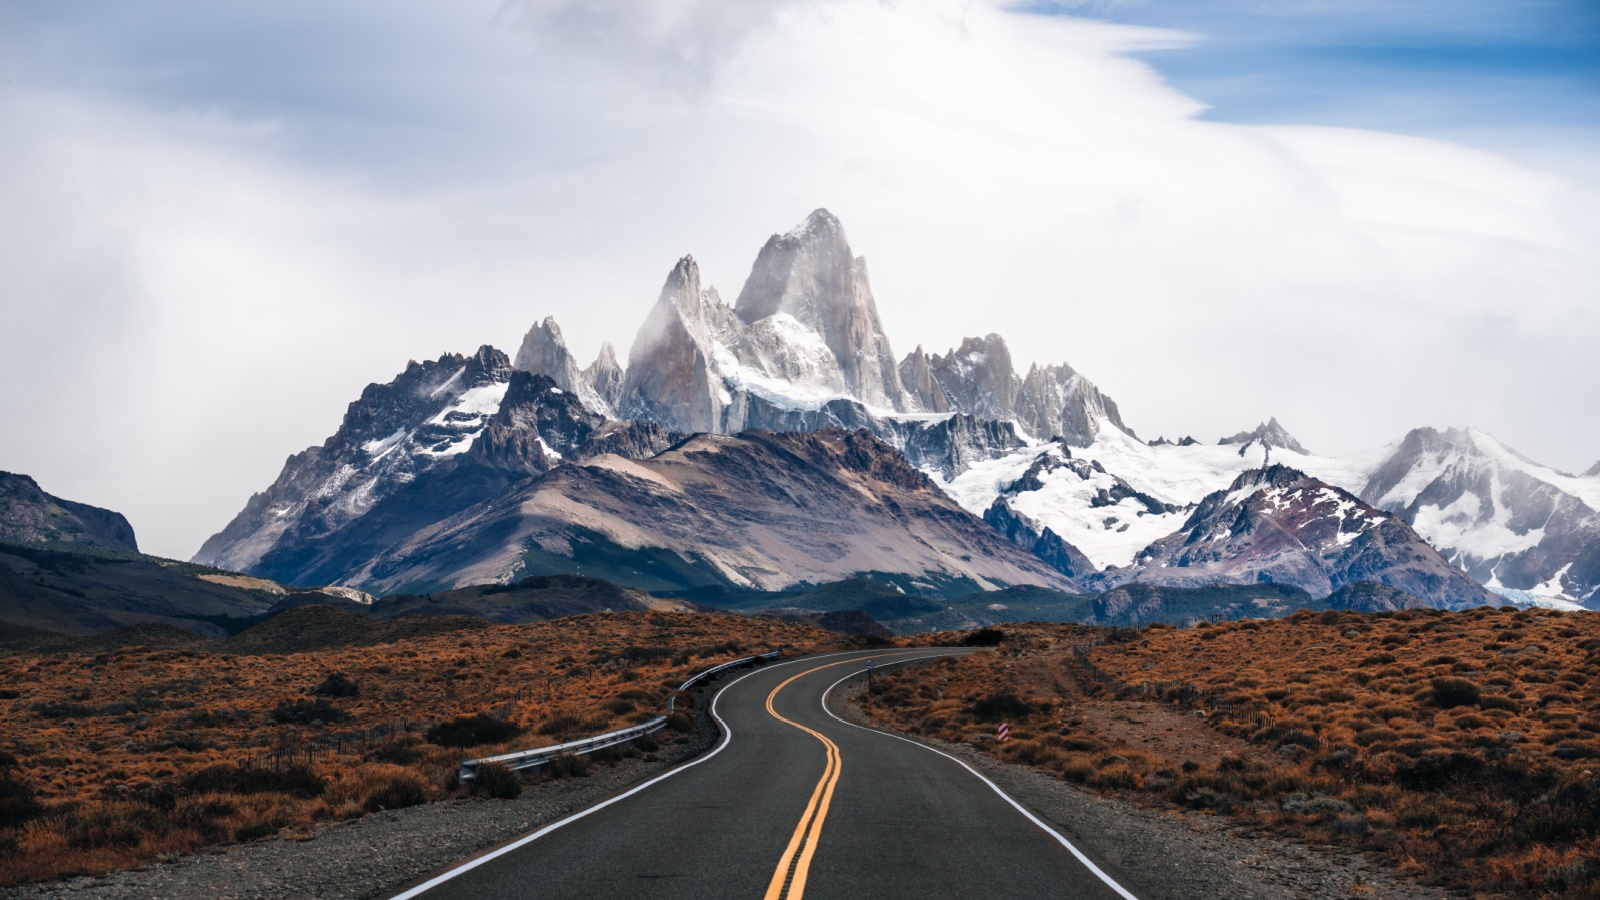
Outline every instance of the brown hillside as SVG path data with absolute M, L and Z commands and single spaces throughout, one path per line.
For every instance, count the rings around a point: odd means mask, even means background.
M 1357 846 L 1428 882 L 1490 895 L 1600 897 L 1600 696 L 1600 618 L 1587 614 L 1482 609 L 1456 613 L 1421 609 L 1369 614 L 1334 612 L 1202 627 L 1095 630 L 1076 626 L 1008 625 L 997 651 L 886 675 L 865 702 L 868 712 L 908 731 L 979 746 L 1092 787 L 1233 819 L 1314 842 Z M 1001 720 L 1011 725 L 1012 740 L 997 745 L 992 734 Z
M 228 643 L 178 649 L 126 646 L 95 652 L 13 655 L 0 662 L 0 885 L 104 871 L 214 844 L 252 839 L 458 794 L 454 776 L 460 760 L 600 733 L 657 716 L 682 678 L 722 661 L 786 646 L 795 654 L 832 647 L 838 636 L 778 619 L 706 614 L 641 612 L 587 615 L 522 626 L 415 616 L 386 624 L 335 608 L 310 607 L 285 613 Z M 433 728 L 472 716 L 452 734 Z M 686 731 L 693 722 L 680 711 L 673 728 Z M 292 645 L 302 652 L 269 652 Z

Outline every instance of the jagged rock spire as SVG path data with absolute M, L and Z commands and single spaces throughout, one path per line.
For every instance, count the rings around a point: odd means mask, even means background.
M 554 317 L 546 317 L 543 321 L 534 325 L 525 336 L 515 359 L 514 369 L 548 377 L 561 389 L 576 394 L 585 407 L 608 417 L 614 416 L 613 405 L 602 397 L 579 369 L 566 344 L 561 331 Z
M 672 429 L 687 432 L 720 432 L 726 393 L 713 365 L 714 341 L 701 286 L 699 266 L 688 254 L 679 261 L 667 277 L 657 301 L 632 344 L 619 412 L 623 417 L 650 419 Z
M 1273 417 L 1252 431 L 1242 432 L 1219 440 L 1220 445 L 1260 443 L 1267 448 L 1281 448 L 1302 454 L 1308 454 L 1307 450 Z
M 581 373 L 584 381 L 590 385 L 610 409 L 614 410 L 621 401 L 624 386 L 625 372 L 618 363 L 613 345 L 609 341 L 603 343 L 598 356 L 594 362 Z
M 911 408 L 922 412 L 941 413 L 953 411 L 948 398 L 934 376 L 929 356 L 920 344 L 899 364 L 898 371 L 902 384 L 909 396 Z
M 927 356 L 920 346 L 900 364 L 900 376 L 914 403 L 927 412 L 957 411 L 985 419 L 1015 420 L 1036 439 L 1062 439 L 1074 447 L 1092 443 L 1104 420 L 1132 435 L 1122 421 L 1117 406 L 1093 384 L 1066 364 L 1031 367 L 1026 377 L 1017 376 L 1006 341 L 999 334 L 965 338 L 960 347 L 944 355 Z
M 762 248 L 733 307 L 739 319 L 745 326 L 785 313 L 819 335 L 836 360 L 849 393 L 869 405 L 902 411 L 908 407 L 890 343 L 883 331 L 869 283 L 865 260 L 853 255 L 841 224 L 827 209 L 817 209 L 798 227 L 783 235 L 773 235 Z

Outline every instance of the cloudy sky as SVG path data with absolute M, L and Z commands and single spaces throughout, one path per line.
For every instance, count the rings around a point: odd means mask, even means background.
M 882 316 L 898 351 L 947 349 L 967 334 L 1004 333 L 1020 363 L 1069 361 L 1111 393 L 1140 434 L 1216 438 L 1275 415 L 1311 449 L 1332 455 L 1388 443 L 1416 425 L 1475 425 L 1555 467 L 1582 471 L 1600 452 L 1600 14 L 1589 0 L 1157 0 L 1006 5 L 973 0 L 460 0 L 0 2 L 0 468 L 33 474 L 49 492 L 126 512 L 147 551 L 185 559 L 276 474 L 286 456 L 325 439 L 366 382 L 389 380 L 407 361 L 494 344 L 510 352 L 533 321 L 554 314 L 583 358 L 610 339 L 623 355 L 674 260 L 691 251 L 726 297 L 736 293 L 762 241 L 823 205 L 841 217 L 857 252 L 867 256 Z

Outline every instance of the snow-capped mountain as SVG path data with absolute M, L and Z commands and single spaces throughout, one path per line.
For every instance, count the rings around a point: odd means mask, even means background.
M 597 359 L 582 371 L 582 378 L 593 388 L 605 405 L 600 411 L 609 410 L 614 411 L 620 403 L 624 389 L 625 373 L 623 369 L 618 363 L 614 349 L 610 342 L 604 342 Z
M 410 362 L 404 372 L 386 385 L 371 384 L 349 408 L 339 430 L 323 444 L 290 457 L 278 479 L 265 491 L 254 495 L 230 524 L 203 544 L 193 561 L 239 572 L 252 572 L 281 539 L 302 540 L 335 531 L 369 511 L 377 502 L 428 470 L 470 449 L 505 395 L 512 370 L 506 355 L 486 345 L 471 357 L 448 354 L 433 362 Z
M 853 256 L 838 220 L 819 209 L 794 231 L 772 237 L 762 249 L 734 306 L 723 303 L 714 288 L 702 286 L 699 267 L 691 256 L 675 265 L 632 345 L 619 411 L 623 416 L 650 419 L 687 432 L 733 433 L 762 425 L 787 411 L 816 413 L 832 401 L 853 401 L 877 415 L 907 412 L 907 402 L 887 337 L 882 332 L 863 260 Z
M 412 366 L 391 384 L 370 386 L 328 443 L 291 458 L 277 482 L 204 546 L 196 560 L 298 583 L 392 583 L 371 567 L 381 555 L 386 570 L 421 572 L 393 555 L 397 546 L 438 548 L 416 535 L 503 495 L 514 483 L 610 452 L 635 459 L 653 456 L 681 435 L 864 430 L 896 450 L 966 511 L 1080 586 L 1192 578 L 1288 577 L 1315 593 L 1339 586 L 1346 572 L 1415 571 L 1417 534 L 1481 583 L 1519 602 L 1600 604 L 1600 463 L 1582 476 L 1565 475 L 1527 460 L 1480 431 L 1419 429 L 1393 445 L 1334 459 L 1311 453 L 1274 419 L 1215 443 L 1142 441 L 1123 421 L 1117 404 L 1068 364 L 1033 365 L 1021 376 L 1001 335 L 972 336 L 942 355 L 917 348 L 898 362 L 877 311 L 864 259 L 855 256 L 837 218 L 819 209 L 793 230 L 766 241 L 733 305 L 724 302 L 689 255 L 673 266 L 631 347 L 625 369 L 608 343 L 590 366 L 580 368 L 552 317 L 531 327 L 512 362 L 493 348 Z M 1363 563 L 1347 562 L 1335 528 L 1332 546 L 1295 550 L 1254 539 L 1218 541 L 1208 555 L 1178 550 L 1234 486 L 1284 465 L 1390 516 Z M 1437 602 L 1458 602 L 1463 586 L 1444 581 L 1410 580 Z M 1276 507 L 1247 510 L 1260 524 L 1281 520 Z M 430 579 L 449 567 L 438 558 L 429 565 Z
M 1557 605 L 1594 601 L 1600 580 L 1599 477 L 1566 475 L 1531 462 L 1481 431 L 1418 429 L 1396 444 L 1332 459 L 1308 452 L 1276 419 L 1213 444 L 1138 443 L 1120 429 L 1104 428 L 1088 446 L 1031 445 L 939 481 L 964 507 L 993 521 L 1020 520 L 1035 537 L 1048 530 L 1084 554 L 1099 569 L 1133 566 L 1141 549 L 1178 531 L 1187 514 L 1208 494 L 1222 490 L 1243 473 L 1277 463 L 1307 473 L 1403 520 L 1431 545 L 1489 589 L 1518 602 Z
M 289 458 L 278 480 L 205 545 L 195 560 L 292 584 L 335 584 L 379 591 L 430 591 L 539 574 L 581 572 L 636 586 L 683 588 L 710 584 L 763 588 L 786 587 L 802 580 L 832 580 L 868 571 L 903 578 L 908 587 L 954 585 L 965 590 L 1003 583 L 1069 587 L 1071 581 L 964 512 L 906 459 L 909 454 L 934 470 L 956 471 L 972 453 L 1000 454 L 1024 445 L 1011 426 L 957 415 L 903 424 L 901 450 L 856 430 L 688 439 L 653 422 L 609 420 L 548 376 L 514 369 L 505 355 L 487 346 L 475 354 L 412 364 L 389 384 L 368 386 L 329 441 Z M 570 361 L 554 323 L 543 323 L 525 344 L 535 347 L 522 360 Z
M 839 221 L 825 210 L 816 210 L 796 229 L 767 240 L 733 306 L 724 303 L 715 289 L 703 284 L 698 263 L 686 256 L 674 267 L 632 346 L 617 411 L 623 417 L 647 419 L 684 432 L 736 433 L 753 428 L 809 431 L 829 427 L 864 428 L 901 449 L 916 443 L 912 435 L 955 414 L 1010 425 L 1018 439 L 1063 437 L 1074 443 L 1088 443 L 1104 421 L 1123 429 L 1116 404 L 1069 366 L 1033 367 L 1025 379 L 1016 374 L 1003 337 L 969 338 L 949 354 L 928 356 L 920 347 L 897 364 L 876 309 L 864 259 L 854 256 Z M 980 448 L 972 447 L 964 455 L 976 460 Z M 567 365 L 552 355 L 549 366 Z
M 1217 443 L 1221 445 L 1240 445 L 1241 456 L 1245 449 L 1253 445 L 1258 445 L 1266 449 L 1279 448 L 1304 456 L 1311 454 L 1273 417 L 1253 430 L 1239 433 L 1222 439 Z
M 1108 567 L 1132 565 L 1138 553 L 1150 544 L 1180 529 L 1190 507 L 1163 501 L 1136 488 L 1094 460 L 1076 457 L 1064 440 L 1051 443 L 1033 457 L 1028 469 L 1015 479 L 999 485 L 999 493 L 983 514 L 992 523 L 1015 521 L 1004 529 L 1011 533 L 1019 526 L 1041 538 L 1047 530 L 1082 554 L 1092 567 L 1086 572 L 1077 564 L 1071 571 L 1077 578 Z
M 867 274 L 865 258 L 854 255 L 837 218 L 821 208 L 784 236 L 774 235 L 763 246 L 733 308 L 742 329 L 734 327 L 721 333 L 739 368 L 751 369 L 767 378 L 780 378 L 794 385 L 823 387 L 838 384 L 843 393 L 873 408 L 908 411 L 891 346 L 881 324 Z
M 1440 605 L 1476 604 L 1487 597 L 1482 588 L 1441 557 L 1398 518 L 1378 512 L 1347 493 L 1289 466 L 1316 459 L 1293 449 L 1299 443 L 1273 422 L 1217 445 L 1142 445 L 1118 430 L 1106 429 L 1088 448 L 1072 448 L 1061 440 L 971 468 L 945 485 L 972 512 L 989 500 L 983 517 L 1017 543 L 1032 550 L 1085 587 L 1105 588 L 1133 582 L 1178 586 L 1268 581 L 1297 587 L 1322 597 L 1353 581 L 1370 580 L 1394 586 Z
M 1085 554 L 1096 570 L 1133 565 L 1140 550 L 1180 529 L 1189 514 L 1206 496 L 1224 489 L 1242 474 L 1279 462 L 1307 472 L 1310 462 L 1327 481 L 1344 483 L 1324 473 L 1340 468 L 1334 463 L 1289 448 L 1299 444 L 1273 421 L 1216 445 L 1160 442 L 1147 445 L 1110 421 L 1100 420 L 1091 441 L 1076 447 L 1064 440 L 1026 446 L 1002 457 L 980 462 L 951 477 L 933 476 L 967 510 L 994 518 L 1003 514 L 990 510 L 998 505 L 1030 524 L 1039 535 L 1047 528 Z M 1362 475 L 1376 464 L 1363 458 L 1346 460 L 1346 467 Z
M 1248 584 L 1266 582 L 1296 586 L 1315 596 L 1326 596 L 1347 584 L 1369 581 L 1391 586 L 1439 606 L 1463 608 L 1488 603 L 1491 595 L 1459 568 L 1447 561 L 1400 519 L 1368 506 L 1351 494 L 1280 463 L 1240 474 L 1226 489 L 1205 497 L 1176 531 L 1139 551 L 1133 566 L 1105 571 L 1097 581 L 1107 587 L 1129 582 L 1195 587 L 1218 583 Z
M 900 450 L 915 466 L 948 479 L 972 465 L 1028 447 L 1029 441 L 1012 421 L 981 418 L 947 409 L 937 414 L 901 413 L 870 406 L 849 395 L 827 393 L 842 384 L 842 377 L 817 335 L 797 327 L 795 318 L 780 312 L 740 331 L 735 314 L 719 301 L 713 289 L 700 289 L 698 267 L 688 256 L 673 269 L 633 352 L 650 362 L 630 367 L 624 376 L 608 343 L 595 363 L 578 374 L 558 325 L 550 318 L 530 330 L 519 353 L 517 368 L 548 376 L 558 384 L 578 379 L 589 386 L 576 391 L 582 397 L 588 389 L 600 396 L 599 410 L 619 409 L 638 420 L 665 423 L 721 424 L 702 431 L 719 434 L 727 430 L 814 431 L 826 428 L 864 429 Z M 768 378 L 731 362 L 719 369 L 707 360 L 737 358 L 725 343 L 700 339 L 713 333 L 707 321 L 720 322 L 720 335 L 744 348 L 746 357 L 780 374 Z M 775 338 L 783 330 L 795 332 L 786 340 Z
M 548 471 L 564 459 L 579 459 L 603 453 L 648 456 L 666 448 L 679 437 L 652 423 L 612 421 L 586 407 L 573 392 L 557 387 L 549 377 L 514 370 L 505 354 L 486 345 L 471 357 L 448 354 L 435 361 L 413 362 L 389 384 L 370 384 L 349 408 L 338 431 L 323 444 L 290 457 L 274 484 L 252 498 L 230 524 L 203 545 L 194 561 L 292 584 L 352 584 L 363 563 L 398 539 L 495 494 L 516 481 Z
M 1402 515 L 1419 533 L 1491 590 L 1524 602 L 1562 601 L 1594 604 L 1600 584 L 1600 472 L 1574 477 L 1535 463 L 1483 432 L 1473 429 L 1422 429 L 1410 431 L 1358 490 L 1361 497 L 1379 508 Z

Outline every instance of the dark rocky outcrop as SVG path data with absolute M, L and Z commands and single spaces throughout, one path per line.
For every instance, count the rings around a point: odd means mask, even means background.
M 1025 549 L 1070 579 L 1077 579 L 1093 575 L 1096 570 L 1092 562 L 1079 550 L 1063 540 L 1048 527 L 1041 528 L 1035 523 L 1011 509 L 1004 498 L 997 498 L 983 516 L 983 520 L 1015 544 Z
M 42 543 L 75 544 L 115 551 L 138 552 L 136 537 L 128 519 L 116 512 L 56 497 L 43 491 L 34 479 L 26 475 L 0 471 L 0 542 L 23 544 Z
M 215 622 L 263 614 L 284 591 L 276 584 L 119 550 L 109 551 L 80 544 L 0 544 L 0 624 L 30 627 L 63 634 L 92 634 L 140 624 L 160 624 L 218 637 L 226 633 Z

